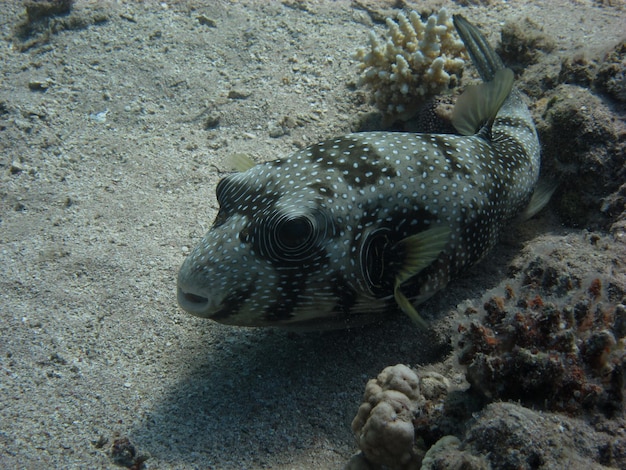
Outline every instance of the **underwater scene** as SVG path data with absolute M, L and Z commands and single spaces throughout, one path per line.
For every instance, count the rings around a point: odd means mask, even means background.
M 259 469 L 626 469 L 626 3 L 622 0 L 171 0 L 12 0 L 0 8 L 0 266 L 0 468 Z

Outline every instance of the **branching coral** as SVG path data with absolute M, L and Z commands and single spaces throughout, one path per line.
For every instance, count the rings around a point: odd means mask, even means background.
M 374 31 L 370 32 L 369 39 L 370 43 L 369 48 L 358 49 L 356 57 L 361 61 L 360 67 L 362 72 L 359 84 L 371 87 L 376 106 L 386 115 L 397 115 L 401 117 L 409 117 L 422 102 L 457 84 L 467 58 L 463 43 L 457 37 L 450 17 L 444 7 L 438 13 L 430 16 L 426 22 L 422 21 L 419 14 L 413 11 L 407 16 L 399 12 L 396 22 L 388 18 L 386 22 L 388 29 L 385 40 L 381 42 Z

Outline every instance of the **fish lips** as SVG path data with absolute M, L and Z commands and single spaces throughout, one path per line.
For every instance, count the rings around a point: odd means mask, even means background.
M 177 289 L 177 300 L 180 307 L 187 312 L 198 317 L 209 318 L 215 313 L 217 309 L 215 305 L 211 302 L 209 298 L 187 291 L 179 285 Z

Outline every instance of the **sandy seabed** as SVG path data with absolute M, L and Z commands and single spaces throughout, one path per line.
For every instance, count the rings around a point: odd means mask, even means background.
M 226 169 L 225 157 L 242 152 L 262 161 L 289 155 L 294 149 L 357 129 L 359 116 L 371 110 L 361 92 L 354 89 L 358 69 L 352 55 L 375 26 L 367 9 L 349 1 L 76 1 L 71 14 L 48 33 L 37 30 L 25 39 L 15 33 L 27 18 L 18 0 L 3 2 L 0 18 L 3 51 L 0 57 L 0 340 L 0 468 L 113 468 L 112 447 L 128 437 L 149 468 L 340 468 L 358 448 L 349 426 L 361 399 L 365 382 L 387 365 L 432 363 L 444 359 L 450 348 L 427 333 L 416 331 L 404 316 L 363 330 L 305 334 L 229 327 L 189 316 L 176 307 L 176 273 L 185 256 L 209 227 L 216 213 L 215 185 Z M 494 44 L 504 21 L 529 17 L 557 42 L 554 54 L 569 57 L 584 53 L 595 57 L 616 44 L 626 29 L 626 12 L 621 2 L 512 0 L 507 2 L 406 2 L 407 7 L 425 11 L 445 6 L 479 24 Z M 511 235 L 489 258 L 420 310 L 435 322 L 466 299 L 477 298 L 504 279 L 508 263 L 530 239 L 548 231 L 566 231 L 547 215 L 524 227 L 519 239 Z M 373 8 L 390 13 L 393 2 L 380 2 Z

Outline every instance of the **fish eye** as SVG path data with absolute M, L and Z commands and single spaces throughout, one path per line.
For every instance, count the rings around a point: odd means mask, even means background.
M 312 237 L 314 229 L 313 223 L 307 216 L 296 216 L 298 217 L 283 219 L 278 225 L 276 231 L 276 240 L 284 250 L 289 251 L 295 250 L 305 246 L 309 242 Z
M 251 239 L 254 248 L 258 250 L 260 255 L 272 260 L 289 264 L 298 264 L 312 259 L 320 253 L 320 245 L 326 238 L 334 233 L 332 221 L 320 211 L 315 210 L 310 212 L 277 211 L 254 224 Z

